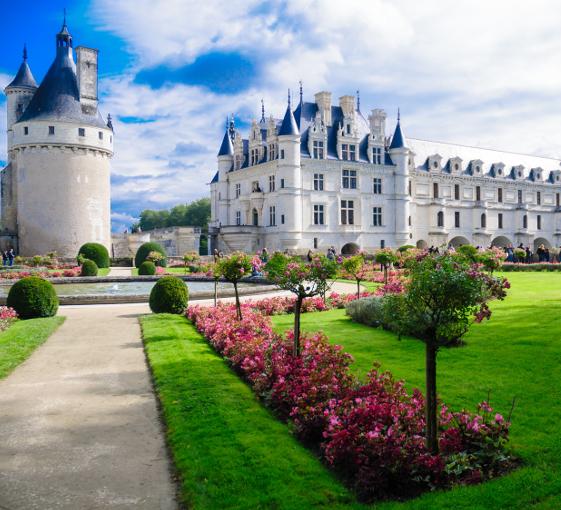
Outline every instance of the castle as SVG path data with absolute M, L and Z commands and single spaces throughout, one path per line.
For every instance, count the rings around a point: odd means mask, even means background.
M 253 120 L 247 140 L 236 129 L 233 118 L 227 127 L 218 155 L 218 170 L 210 185 L 211 204 L 210 247 L 226 252 L 241 250 L 251 252 L 264 248 L 302 253 L 311 250 L 325 250 L 331 246 L 344 253 L 405 245 L 421 247 L 470 244 L 484 246 L 528 245 L 533 249 L 542 244 L 548 247 L 561 245 L 561 162 L 556 159 L 408 138 L 404 136 L 399 115 L 393 136 L 389 137 L 385 133 L 386 113 L 381 109 L 373 109 L 366 119 L 362 112 L 359 99 L 348 95 L 340 98 L 338 106 L 333 105 L 330 92 L 317 92 L 314 102 L 305 102 L 300 87 L 300 101 L 293 111 L 289 100 L 283 119 L 266 118 L 263 107 L 260 122 Z
M 14 79 L 5 89 L 7 100 L 7 135 L 8 163 L 1 173 L 1 217 L 0 248 L 12 247 L 22 255 L 44 254 L 55 250 L 62 257 L 75 257 L 80 246 L 86 242 L 98 242 L 110 248 L 110 160 L 113 154 L 113 130 L 110 117 L 105 122 L 98 111 L 98 50 L 82 47 L 76 48 L 77 66 L 74 60 L 72 37 L 65 22 L 56 37 L 56 56 L 41 84 L 37 86 L 27 60 L 27 53 L 24 48 L 23 61 Z

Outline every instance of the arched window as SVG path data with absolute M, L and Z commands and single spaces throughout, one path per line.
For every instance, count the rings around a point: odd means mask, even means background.
M 254 226 L 258 226 L 258 213 L 256 209 L 254 208 L 252 212 L 252 222 Z
M 486 228 L 486 214 L 484 213 L 482 214 L 481 215 L 481 228 Z
M 440 227 L 444 227 L 444 213 L 441 211 L 440 210 L 437 214 L 437 226 Z
M 524 215 L 523 218 L 523 227 L 525 230 L 528 226 L 528 220 L 527 215 Z

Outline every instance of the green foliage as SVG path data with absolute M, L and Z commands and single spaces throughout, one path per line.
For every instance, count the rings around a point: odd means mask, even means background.
M 188 204 L 177 205 L 169 210 L 145 210 L 141 212 L 140 219 L 138 224 L 142 230 L 151 230 L 156 228 L 160 228 L 176 226 L 197 226 L 206 229 L 210 218 L 210 199 L 206 198 L 202 198 Z
M 164 276 L 158 280 L 152 289 L 149 299 L 149 306 L 153 313 L 162 313 L 183 314 L 188 304 L 188 290 L 186 285 L 180 278 L 172 276 Z
M 376 262 L 386 267 L 392 264 L 395 264 L 399 260 L 398 256 L 394 251 L 389 248 L 382 248 L 384 249 L 377 250 L 374 257 Z
M 228 256 L 222 258 L 217 261 L 214 268 L 214 275 L 216 279 L 222 277 L 233 284 L 234 288 L 237 314 L 238 318 L 242 319 L 242 312 L 237 285 L 239 280 L 244 277 L 251 275 L 252 265 L 252 258 L 247 254 L 240 252 L 236 252 Z
M 408 250 L 415 249 L 416 247 L 412 245 L 403 245 L 399 247 L 397 251 L 401 253 L 407 252 Z
M 106 268 L 110 267 L 110 261 L 109 254 L 107 248 L 103 245 L 99 243 L 85 243 L 80 249 L 77 257 L 80 264 L 80 257 L 91 260 L 95 262 L 98 268 Z
M 342 266 L 345 271 L 355 279 L 357 286 L 357 297 L 360 297 L 360 282 L 367 277 L 367 272 L 365 259 L 362 254 L 359 254 L 343 259 Z
M 514 250 L 514 254 L 517 260 L 525 260 L 526 258 L 526 252 L 524 249 L 520 248 L 515 248 Z
M 138 274 L 141 275 L 155 275 L 156 273 L 156 268 L 155 263 L 149 260 L 145 260 L 140 266 L 138 269 Z
M 478 257 L 478 252 L 477 248 L 472 245 L 468 244 L 464 244 L 464 245 L 458 247 L 456 251 L 470 261 L 473 262 L 477 261 Z
M 7 306 L 14 308 L 21 319 L 29 319 L 43 317 L 50 317 L 56 315 L 59 304 L 59 299 L 52 284 L 48 281 L 38 277 L 30 276 L 17 281 L 10 289 L 7 299 Z
M 94 277 L 98 275 L 98 267 L 95 261 L 89 259 L 85 259 L 82 264 L 81 271 L 81 276 L 86 277 Z
M 165 267 L 167 263 L 166 252 L 159 243 L 153 242 L 146 242 L 139 247 L 135 256 L 135 267 L 139 268 L 142 263 L 147 259 L 151 252 L 158 252 L 164 257 L 155 264 L 161 267 Z

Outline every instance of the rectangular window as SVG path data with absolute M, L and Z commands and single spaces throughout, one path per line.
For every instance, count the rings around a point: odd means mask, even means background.
M 85 137 L 85 128 L 78 128 L 78 135 L 81 137 Z
M 373 207 L 373 226 L 382 226 L 382 208 L 380 207 Z
M 541 192 L 538 191 L 536 194 L 537 205 L 541 205 Z
M 98 136 L 99 140 L 103 140 L 103 132 L 99 131 L 101 132 L 98 132 Z
M 342 187 L 346 189 L 357 189 L 357 170 L 342 170 Z
M 455 184 L 454 187 L 454 194 L 455 200 L 460 200 L 460 188 L 459 184 Z
M 523 194 L 522 190 L 518 190 L 518 204 L 522 204 L 523 202 Z
M 372 152 L 373 150 L 373 164 L 378 164 L 378 165 L 382 164 L 382 148 L 380 147 L 373 147 Z
M 285 182 L 284 178 L 281 178 L 280 183 L 280 187 L 283 188 L 285 187 Z
M 313 240 L 313 245 L 314 249 L 317 249 L 318 247 L 318 238 L 314 237 Z
M 276 210 L 275 206 L 270 206 L 269 209 L 269 226 L 276 226 Z
M 313 219 L 314 225 L 323 225 L 325 224 L 324 217 L 324 205 L 314 205 L 313 208 Z
M 503 202 L 503 192 L 502 188 L 498 188 L 498 192 L 497 197 L 498 202 L 501 203 Z
M 324 141 L 317 140 L 313 140 L 313 158 L 316 159 L 323 159 L 324 157 Z
M 28 135 L 29 133 L 29 129 L 26 125 L 24 128 L 24 135 Z
M 342 159 L 345 160 L 355 161 L 356 159 L 356 145 L 354 144 L 342 144 Z
M 408 195 L 411 196 L 412 196 L 412 182 L 410 179 L 408 182 Z
M 275 177 L 274 175 L 270 175 L 269 178 L 269 192 L 274 192 L 275 190 Z
M 528 225 L 528 219 L 527 215 L 524 215 L 523 218 L 523 228 L 526 229 Z
M 341 225 L 354 225 L 354 200 L 341 200 Z
M 48 130 L 49 135 L 54 135 L 55 133 L 55 128 L 54 126 L 50 126 L 49 125 Z
M 561 198 L 560 193 L 556 193 L 556 207 L 560 207 L 561 203 Z
M 441 211 L 440 210 L 437 214 L 437 226 L 440 227 L 444 227 L 444 213 Z
M 460 213 L 461 212 L 457 211 L 455 213 L 455 226 L 456 228 L 460 228 Z
M 476 186 L 476 201 L 481 201 L 481 188 L 480 186 Z
M 382 192 L 382 179 L 380 178 L 373 178 L 373 194 L 381 194 Z
M 276 157 L 276 148 L 275 144 L 270 144 L 269 147 L 269 160 L 274 160 Z
M 380 248 L 383 249 L 385 248 L 385 240 L 381 240 L 380 243 Z
M 500 213 L 498 215 L 498 228 L 501 229 L 503 228 L 503 215 L 504 214 Z
M 541 217 L 541 215 L 537 215 L 537 229 L 540 230 L 541 230 L 542 226 Z
M 439 187 L 437 182 L 433 183 L 433 198 L 435 198 L 435 199 L 439 197 Z
M 241 211 L 236 211 L 236 225 L 241 225 Z
M 324 174 L 320 174 L 316 173 L 314 175 L 313 189 L 316 191 L 323 191 L 324 189 Z
M 280 159 L 285 159 L 285 153 L 284 149 L 281 149 L 280 152 Z
M 285 222 L 285 216 L 283 213 L 281 216 L 281 224 L 284 224 Z
M 260 192 L 262 191 L 259 184 L 259 181 L 253 181 L 252 184 L 252 192 Z
M 241 185 L 242 184 L 238 183 L 236 184 L 235 185 L 235 198 L 238 198 L 241 194 Z

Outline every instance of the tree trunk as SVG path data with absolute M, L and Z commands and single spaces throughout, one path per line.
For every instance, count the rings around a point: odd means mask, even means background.
M 237 282 L 234 282 L 235 298 L 237 314 L 238 319 L 241 320 L 242 318 L 241 304 L 240 303 L 237 285 Z
M 300 355 L 300 323 L 301 309 L 303 298 L 298 296 L 295 304 L 294 317 L 294 340 L 293 349 L 295 357 Z
M 357 286 L 357 299 L 360 299 L 360 280 L 356 280 Z
M 218 306 L 217 305 L 217 281 L 215 278 L 214 283 L 214 307 Z
M 384 264 L 384 277 L 385 285 L 389 284 L 388 283 L 388 265 L 386 264 Z
M 437 350 L 433 342 L 427 340 L 426 347 L 426 395 L 425 399 L 426 413 L 426 445 L 428 450 L 434 454 L 438 454 L 438 434 L 437 411 L 436 372 L 436 362 Z

